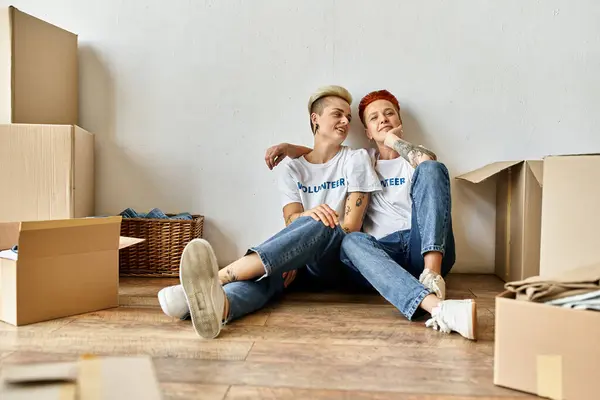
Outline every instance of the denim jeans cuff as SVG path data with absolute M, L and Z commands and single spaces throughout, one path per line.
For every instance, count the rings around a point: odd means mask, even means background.
M 229 305 L 228 314 L 225 319 L 221 321 L 222 326 L 224 326 L 236 318 L 237 318 L 235 315 L 235 308 L 236 307 L 232 306 L 231 302 L 225 293 L 225 298 L 226 298 Z
M 445 251 L 444 246 L 440 245 L 429 245 L 431 246 L 426 246 L 422 248 L 421 253 L 423 255 L 428 252 L 433 252 L 431 251 L 439 252 L 443 255 L 441 256 L 445 255 Z
M 410 321 L 424 299 L 424 298 L 433 293 L 431 291 L 424 287 L 422 291 L 419 294 L 413 301 L 409 307 L 409 310 L 406 311 L 405 317 Z
M 246 255 L 248 255 L 252 253 L 252 252 L 256 253 L 259 257 L 262 263 L 265 270 L 265 274 L 264 274 L 255 281 L 259 281 L 268 276 L 271 275 L 272 271 L 272 265 L 267 256 L 257 247 L 252 247 L 247 251 Z

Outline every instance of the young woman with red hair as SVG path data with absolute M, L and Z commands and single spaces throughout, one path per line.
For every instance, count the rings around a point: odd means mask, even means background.
M 361 232 L 354 232 L 346 235 L 342 242 L 341 259 L 352 271 L 356 271 L 357 281 L 362 280 L 366 287 L 374 288 L 410 320 L 425 310 L 432 315 L 425 325 L 446 333 L 454 331 L 469 339 L 476 339 L 476 304 L 471 300 L 445 300 L 445 278 L 455 263 L 455 247 L 452 227 L 450 181 L 447 168 L 437 160 L 436 154 L 424 147 L 414 145 L 403 139 L 403 129 L 399 103 L 395 96 L 385 89 L 368 93 L 359 103 L 358 112 L 368 138 L 374 141 L 378 148 L 368 150 L 384 191 L 371 195 Z M 265 160 L 269 168 L 273 168 L 286 157 L 297 158 L 309 152 L 310 148 L 284 143 L 267 149 Z

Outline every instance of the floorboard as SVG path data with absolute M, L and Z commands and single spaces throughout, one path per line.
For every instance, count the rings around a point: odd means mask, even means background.
M 380 295 L 337 293 L 290 293 L 279 302 L 270 304 L 262 310 L 225 326 L 220 336 L 214 340 L 201 340 L 194 332 L 190 322 L 166 316 L 160 310 L 156 295 L 162 287 L 176 283 L 178 279 L 122 278 L 120 284 L 120 307 L 21 327 L 0 323 L 0 367 L 7 364 L 74 360 L 82 354 L 115 355 L 149 355 L 153 358 L 164 399 L 312 399 L 321 400 L 344 399 L 457 400 L 534 398 L 525 394 L 493 385 L 494 327 L 494 297 L 503 290 L 503 283 L 496 276 L 451 274 L 447 279 L 448 298 L 473 298 L 478 304 L 479 337 L 477 342 L 468 341 L 456 334 L 447 335 L 425 328 L 425 319 L 408 321 Z

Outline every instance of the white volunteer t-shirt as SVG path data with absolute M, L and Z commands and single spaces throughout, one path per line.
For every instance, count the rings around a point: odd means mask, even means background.
M 381 185 L 372 165 L 369 155 L 365 149 L 355 150 L 343 145 L 341 149 L 331 160 L 323 164 L 313 164 L 308 162 L 304 156 L 292 160 L 283 167 L 280 177 L 280 187 L 283 207 L 291 203 L 297 202 L 302 204 L 305 210 L 311 209 L 321 204 L 327 204 L 338 213 L 340 222 L 343 222 L 346 197 L 350 192 L 368 192 L 381 191 Z
M 411 208 L 412 204 L 410 194 L 414 169 L 402 156 L 392 160 L 379 160 L 376 149 L 369 149 L 369 155 L 373 163 L 382 187 L 382 192 L 373 193 L 364 220 L 363 231 L 379 239 L 395 232 L 411 228 Z

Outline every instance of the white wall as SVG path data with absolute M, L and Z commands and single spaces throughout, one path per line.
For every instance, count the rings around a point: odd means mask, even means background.
M 214 245 L 222 264 L 242 255 L 247 247 L 263 240 L 283 226 L 274 174 L 262 162 L 266 147 L 284 140 L 312 145 L 306 108 L 308 94 L 319 85 L 333 83 L 348 86 L 357 100 L 369 90 L 387 88 L 397 95 L 403 104 L 407 138 L 433 147 L 454 176 L 494 160 L 536 158 L 551 153 L 600 151 L 600 2 L 594 0 L 418 1 L 404 0 L 217 1 L 75 0 L 0 0 L 0 5 L 12 5 L 80 35 L 81 126 L 97 134 L 97 213 L 117 213 L 126 207 L 202 213 L 207 217 L 206 236 Z M 494 258 L 494 193 L 454 180 L 453 188 L 458 257 L 456 271 L 491 272 Z M 362 132 L 356 117 L 350 145 L 360 145 Z

